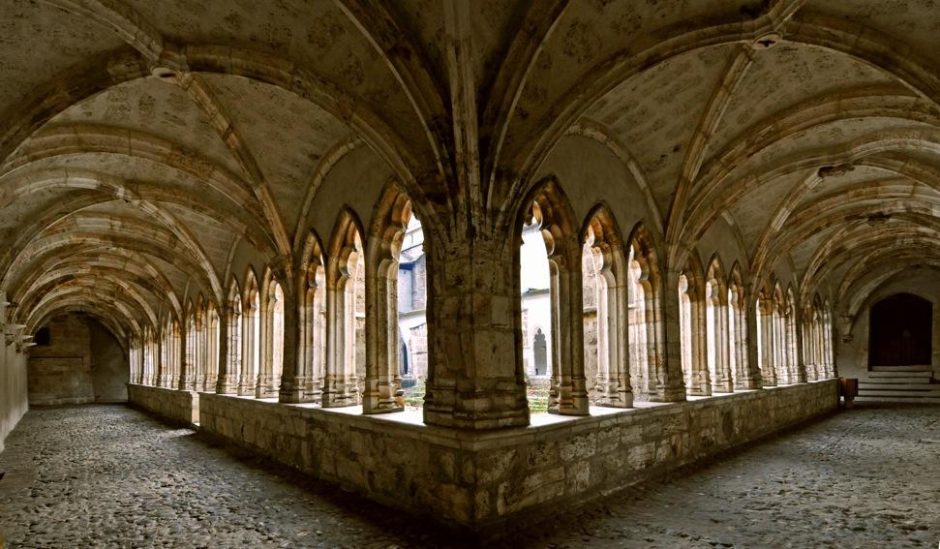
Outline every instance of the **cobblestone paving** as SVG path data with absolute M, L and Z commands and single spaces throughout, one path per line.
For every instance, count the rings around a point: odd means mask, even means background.
M 441 547 L 461 540 L 449 532 L 245 456 L 235 456 L 204 441 L 188 429 L 170 429 L 133 410 L 118 406 L 87 406 L 33 410 L 7 440 L 7 450 L 0 457 L 0 470 L 7 473 L 0 485 L 0 530 L 12 547 Z M 940 539 L 940 407 L 857 408 L 690 471 L 684 471 L 667 483 L 646 483 L 534 528 L 518 532 L 497 545 L 512 547 L 936 547 Z
M 940 542 L 940 406 L 857 407 L 796 431 L 792 431 L 693 471 L 682 471 L 668 483 L 648 483 L 614 495 L 579 512 L 567 520 L 555 521 L 535 532 L 518 537 L 517 543 L 541 547 L 757 547 L 761 548 L 794 547 L 936 548 Z

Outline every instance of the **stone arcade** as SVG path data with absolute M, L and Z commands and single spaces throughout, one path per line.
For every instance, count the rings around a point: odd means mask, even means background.
M 940 216 L 940 6 L 924 1 L 826 0 L 401 0 L 288 0 L 281 2 L 105 0 L 0 0 L 0 328 L 0 446 L 32 404 L 121 401 L 132 404 L 381 503 L 484 534 L 543 518 L 838 409 L 838 376 L 862 378 L 864 396 L 940 402 L 933 380 L 940 371 Z

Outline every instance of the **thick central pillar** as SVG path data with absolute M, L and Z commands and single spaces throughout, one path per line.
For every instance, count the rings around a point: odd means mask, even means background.
M 424 407 L 425 422 L 429 424 L 477 430 L 529 425 L 529 418 L 522 361 L 522 345 L 516 334 L 521 334 L 520 302 L 518 298 L 518 254 L 514 253 L 514 241 L 508 235 L 492 236 L 470 232 L 446 243 L 432 238 L 427 243 L 429 297 L 427 314 L 429 341 L 429 375 Z
M 282 287 L 285 303 L 284 309 L 283 358 L 280 386 L 274 388 L 278 393 L 279 401 L 286 403 L 299 403 L 305 401 L 305 389 L 307 382 L 305 374 L 306 369 L 302 362 L 303 358 L 300 352 L 302 334 L 307 328 L 310 312 L 303 309 L 306 305 L 303 301 L 303 290 L 305 286 L 306 276 L 301 282 L 292 286 L 285 283 Z
M 651 315 L 655 324 L 654 334 L 660 342 L 651 368 L 656 377 L 656 393 L 649 396 L 651 401 L 668 402 L 680 402 L 686 400 L 686 391 L 681 362 L 680 303 L 678 291 L 666 291 L 667 288 L 678 288 L 678 282 L 681 272 L 674 270 L 667 270 L 665 280 L 661 282 L 663 286 L 657 289 L 657 294 L 663 297 L 654 304 Z

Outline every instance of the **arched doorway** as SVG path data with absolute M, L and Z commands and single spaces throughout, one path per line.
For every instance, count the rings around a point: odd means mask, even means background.
M 931 365 L 932 302 L 912 294 L 900 293 L 883 299 L 872 306 L 870 313 L 870 333 L 869 366 L 892 366 Z

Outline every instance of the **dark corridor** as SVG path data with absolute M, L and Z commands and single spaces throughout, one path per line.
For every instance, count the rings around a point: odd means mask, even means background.
M 931 359 L 932 303 L 913 294 L 899 293 L 881 300 L 871 307 L 869 366 L 880 366 L 930 365 Z

